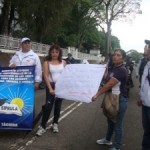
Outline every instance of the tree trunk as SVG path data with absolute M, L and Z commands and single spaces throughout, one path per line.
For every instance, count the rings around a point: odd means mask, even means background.
M 4 3 L 4 5 L 2 9 L 2 12 L 0 20 L 1 20 L 0 23 L 0 34 L 8 35 L 8 25 L 10 12 L 11 4 L 11 0 L 5 0 Z
M 13 2 L 11 5 L 10 16 L 8 22 L 8 35 L 9 35 L 13 32 L 14 28 L 14 25 L 12 28 L 12 23 L 15 17 L 14 15 L 15 11 L 15 8 Z
M 106 48 L 106 54 L 108 55 L 110 53 L 111 45 L 111 25 L 109 24 L 108 23 L 107 28 L 106 39 L 107 43 Z
M 109 17 L 108 13 L 109 9 L 109 4 L 110 3 L 106 4 L 106 20 L 107 30 L 105 35 L 106 35 L 105 49 L 105 57 L 106 59 L 109 53 L 110 43 L 110 39 L 111 29 L 110 31 L 111 23 L 109 21 Z

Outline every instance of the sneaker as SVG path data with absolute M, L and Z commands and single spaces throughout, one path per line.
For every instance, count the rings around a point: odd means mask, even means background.
M 54 123 L 52 128 L 54 133 L 58 133 L 59 132 L 58 125 L 59 124 Z
M 36 135 L 41 136 L 42 134 L 46 132 L 46 130 L 42 127 L 41 126 L 37 129 L 39 130 L 37 131 Z
M 112 145 L 112 142 L 107 140 L 104 138 L 97 140 L 96 143 L 102 145 L 103 144 L 108 145 Z
M 46 126 L 46 130 L 53 129 L 53 124 L 50 124 L 47 128 Z
M 108 150 L 121 150 L 114 147 L 113 147 Z

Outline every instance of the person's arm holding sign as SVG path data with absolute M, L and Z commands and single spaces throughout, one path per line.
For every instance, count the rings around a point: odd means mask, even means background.
M 112 69 L 108 70 L 108 71 L 106 79 L 104 86 L 100 88 L 98 92 L 92 97 L 92 101 L 93 101 L 100 95 L 111 90 L 111 92 L 117 94 L 117 95 L 122 94 L 126 96 L 127 94 L 125 84 L 126 86 L 127 74 L 127 70 L 126 70 L 124 65 L 123 64 L 124 58 L 125 60 L 125 55 L 123 50 L 116 50 L 113 55 L 113 56 L 112 60 L 114 65 Z
M 113 58 L 112 58 L 114 66 L 113 67 L 110 71 L 109 69 L 108 77 L 109 77 L 103 87 L 101 87 L 97 93 L 92 97 L 92 101 L 96 100 L 96 98 L 100 95 L 104 93 L 106 93 L 105 95 L 101 107 L 102 105 L 104 115 L 108 118 L 107 119 L 108 126 L 105 138 L 98 140 L 97 141 L 98 144 L 102 144 L 106 142 L 108 142 L 113 147 L 110 149 L 116 149 L 114 150 L 120 149 L 121 145 L 122 145 L 121 140 L 122 142 L 122 134 L 123 129 L 122 127 L 123 123 L 123 119 L 127 108 L 128 99 L 128 95 L 126 87 L 127 77 L 128 77 L 126 68 L 125 67 L 123 63 L 124 60 L 126 56 L 126 54 L 123 50 L 119 49 L 114 51 Z M 111 141 L 112 136 L 113 131 L 115 135 L 115 139 L 113 145 Z
M 118 79 L 117 81 L 116 79 L 112 77 L 113 78 L 108 79 L 110 80 L 105 84 L 104 85 L 104 86 L 100 88 L 98 92 L 96 93 L 97 94 L 92 97 L 92 101 L 94 101 L 98 98 L 97 97 L 106 92 L 110 89 L 115 85 L 118 83 Z

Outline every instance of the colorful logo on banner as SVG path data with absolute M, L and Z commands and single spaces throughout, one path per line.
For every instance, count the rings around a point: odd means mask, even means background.
M 7 68 L 0 68 L 0 129 L 6 129 L 25 130 L 31 130 L 33 126 L 34 110 L 34 73 L 35 67 L 33 66 L 19 66 L 14 69 L 6 67 Z

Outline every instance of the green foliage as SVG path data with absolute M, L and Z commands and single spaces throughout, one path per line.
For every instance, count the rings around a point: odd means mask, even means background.
M 104 14 L 105 7 L 102 4 L 103 1 L 97 0 L 43 0 L 24 0 L 26 1 L 17 0 L 13 1 L 9 0 L 3 0 L 8 5 L 3 7 L 3 11 L 4 10 L 0 16 L 0 27 L 6 26 L 8 28 L 2 31 L 0 34 L 9 34 L 8 30 L 11 26 L 11 32 L 13 36 L 19 38 L 25 36 L 30 37 L 33 41 L 40 42 L 47 44 L 57 43 L 62 47 L 66 47 L 70 46 L 77 47 L 81 51 L 89 53 L 91 49 L 99 49 L 104 56 L 105 50 L 106 52 L 105 44 L 107 40 L 106 35 L 104 31 L 100 31 L 96 28 L 99 26 L 98 17 L 94 17 L 96 13 Z M 111 40 L 112 49 L 116 47 L 120 47 L 120 43 L 117 37 L 113 36 L 112 35 Z M 13 14 L 11 17 L 7 14 Z M 5 15 L 4 12 L 8 12 Z M 101 21 L 105 21 L 102 18 Z M 9 26 L 8 24 L 9 21 Z
M 22 1 L 18 0 L 16 1 L 17 5 L 16 9 L 18 14 L 18 22 L 20 26 L 20 28 L 18 28 L 18 31 L 23 30 L 24 34 L 24 35 L 29 36 L 34 40 L 38 42 L 44 42 L 44 39 L 47 39 L 51 34 L 51 37 L 57 39 L 57 34 L 56 36 L 57 31 L 61 25 L 63 21 L 68 15 L 68 14 L 72 8 L 73 5 L 75 0 L 70 1 L 68 0 L 44 0 L 46 1 L 38 0 L 30 0 Z
M 119 39 L 115 36 L 111 36 L 111 47 L 112 49 L 119 48 L 120 48 L 120 43 Z
M 68 18 L 66 18 L 60 30 L 59 31 L 58 41 L 60 41 L 66 45 L 63 46 L 69 46 L 71 45 L 77 47 L 79 49 L 83 48 L 82 47 L 82 43 L 85 41 L 89 31 L 91 34 L 91 30 L 94 28 L 96 28 L 95 26 L 96 20 L 88 15 L 89 9 L 90 9 L 92 5 L 91 0 L 79 0 L 74 6 Z M 73 41 L 70 40 L 72 39 Z
M 138 62 L 143 56 L 143 54 L 138 52 L 139 51 L 133 50 L 128 51 L 130 52 L 126 52 L 130 54 L 127 55 L 130 56 L 134 62 L 135 61 L 137 64 Z

